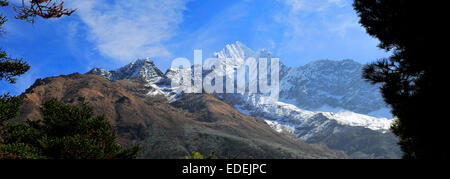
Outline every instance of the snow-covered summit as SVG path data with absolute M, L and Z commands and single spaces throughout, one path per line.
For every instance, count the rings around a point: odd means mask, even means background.
M 249 57 L 254 56 L 254 52 L 243 44 L 240 42 L 238 41 L 234 44 L 230 44 L 226 45 L 224 49 L 219 52 L 214 53 L 214 55 L 215 57 L 220 59 L 231 58 L 238 60 L 239 59 L 245 59 Z
M 315 111 L 328 111 L 337 112 L 342 110 L 346 110 L 369 115 L 373 115 L 377 117 L 392 118 L 389 108 L 384 102 L 379 90 L 379 86 L 373 85 L 365 81 L 362 77 L 362 71 L 363 65 L 357 62 L 350 60 L 335 61 L 329 60 L 319 60 L 300 67 L 291 67 L 283 66 L 280 75 L 280 84 L 281 88 L 280 95 L 281 101 L 296 105 L 304 109 Z
M 95 68 L 88 72 L 88 74 L 94 74 L 102 76 L 112 81 L 126 79 L 138 79 L 149 83 L 153 83 L 158 81 L 165 77 L 163 73 L 156 67 L 153 61 L 148 58 L 144 59 L 139 59 L 128 64 L 116 70 L 109 71 L 99 68 Z
M 238 67 L 244 64 L 245 60 L 249 58 L 255 58 L 256 60 L 260 58 L 264 58 L 268 59 L 273 58 L 273 57 L 270 52 L 264 49 L 261 49 L 257 51 L 254 51 L 246 46 L 242 43 L 238 41 L 234 44 L 229 44 L 225 46 L 225 48 L 218 52 L 214 53 L 214 57 L 218 59 L 222 64 L 227 65 L 233 67 Z

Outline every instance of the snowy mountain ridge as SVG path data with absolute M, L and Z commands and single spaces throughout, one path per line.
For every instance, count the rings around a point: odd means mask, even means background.
M 368 141 L 374 141 L 372 148 L 377 148 L 378 143 L 387 140 L 393 145 L 397 142 L 387 134 L 392 123 L 391 116 L 387 113 L 389 110 L 384 103 L 377 87 L 367 83 L 361 77 L 362 65 L 352 60 L 335 61 L 327 60 L 319 60 L 300 67 L 289 67 L 280 63 L 280 100 L 275 102 L 267 96 L 260 94 L 216 94 L 221 98 L 231 103 L 240 111 L 245 114 L 263 119 L 276 131 L 295 135 L 298 139 L 311 143 L 325 143 L 333 148 L 330 139 L 340 136 L 368 135 Z M 137 79 L 145 83 L 149 88 L 147 95 L 163 95 L 171 102 L 176 101 L 183 96 L 170 86 L 172 81 L 181 83 L 181 73 L 192 75 L 192 69 L 169 68 L 164 75 L 150 59 L 141 59 L 131 63 L 117 70 L 109 71 L 99 68 L 95 68 L 87 73 L 103 76 L 112 81 L 126 79 Z M 244 59 L 251 57 L 256 58 L 266 58 L 270 61 L 273 56 L 269 51 L 265 50 L 254 51 L 239 42 L 234 44 L 226 45 L 225 49 L 213 54 L 222 64 L 234 67 L 238 67 L 244 64 Z M 373 155 L 368 152 L 363 152 L 365 157 Z M 345 143 L 348 141 L 337 141 L 333 139 L 335 143 Z M 203 77 L 211 72 L 203 71 Z M 348 148 L 334 148 L 346 151 Z M 378 114 L 373 116 L 369 114 Z
M 144 59 L 139 59 L 135 61 L 134 61 L 127 65 L 116 70 L 109 71 L 99 68 L 95 68 L 93 69 L 89 72 L 87 73 L 97 74 L 106 78 L 112 81 L 126 79 L 140 79 L 148 83 L 154 83 L 164 78 L 164 74 L 155 66 L 153 61 L 148 58 Z
M 349 60 L 338 61 L 324 60 L 320 60 L 311 63 L 303 67 L 296 68 L 288 67 L 282 64 L 280 70 L 280 88 L 281 98 L 279 102 L 266 102 L 268 97 L 258 94 L 217 94 L 221 97 L 230 101 L 241 109 L 252 111 L 254 116 L 259 112 L 271 114 L 276 114 L 277 117 L 271 116 L 270 119 L 277 121 L 275 118 L 289 118 L 303 121 L 315 115 L 320 114 L 334 120 L 343 125 L 360 126 L 375 130 L 388 130 L 391 122 L 386 118 L 374 117 L 353 112 L 349 109 L 345 109 L 346 105 L 334 105 L 331 111 L 326 111 L 328 103 L 306 111 L 301 107 L 303 103 L 299 105 L 297 99 L 309 101 L 332 101 L 341 104 L 355 99 L 348 96 L 356 96 L 362 93 L 367 94 L 370 92 L 376 91 L 376 87 L 370 88 L 370 84 L 364 83 L 354 77 L 343 79 L 338 75 L 335 78 L 336 69 L 321 69 L 324 65 L 329 68 L 337 65 L 343 67 L 339 73 L 344 73 L 357 74 L 361 67 L 359 63 Z M 87 73 L 103 76 L 112 81 L 126 79 L 139 79 L 145 82 L 148 86 L 153 88 L 147 95 L 163 95 L 173 100 L 175 96 L 180 95 L 173 92 L 176 91 L 170 88 L 170 82 L 173 81 L 181 82 L 179 73 L 188 73 L 191 71 L 184 69 L 169 68 L 165 75 L 155 66 L 153 61 L 148 58 L 146 59 L 139 59 L 117 70 L 109 71 L 99 68 L 95 68 Z M 244 60 L 250 57 L 270 59 L 274 57 L 268 51 L 263 49 L 255 52 L 239 42 L 235 44 L 227 45 L 223 50 L 214 54 L 219 60 L 223 64 L 234 67 L 238 67 L 244 64 Z M 350 91 L 354 88 L 356 92 L 349 94 L 344 94 L 335 88 L 331 87 L 332 91 L 327 91 L 322 88 L 334 83 L 331 81 L 336 81 L 339 83 L 355 84 L 355 80 L 359 86 L 348 88 L 346 90 Z M 372 98 L 379 101 L 380 97 L 374 97 L 377 93 L 359 101 L 375 101 L 368 98 Z M 329 76 L 325 76 L 323 72 L 318 75 L 314 75 L 319 71 L 331 72 Z M 308 84 L 300 85 L 296 85 L 297 80 Z M 308 95 L 308 98 L 300 98 L 295 95 Z M 379 102 L 378 106 L 382 106 L 383 102 Z M 374 108 L 372 112 L 382 108 Z M 321 80 L 322 84 L 314 80 Z M 314 105 L 308 105 L 304 108 L 307 108 Z M 267 116 L 259 114 L 258 117 Z M 312 86 L 306 89 L 306 85 Z M 350 80 L 350 82 L 345 82 L 345 80 Z M 370 89 L 366 89 L 368 85 Z

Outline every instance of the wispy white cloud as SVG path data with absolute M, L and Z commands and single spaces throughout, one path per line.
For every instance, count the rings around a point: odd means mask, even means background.
M 347 5 L 347 3 L 343 0 L 278 0 L 283 2 L 287 5 L 291 7 L 291 13 L 298 13 L 302 12 L 303 13 L 307 12 L 309 13 L 314 12 L 323 11 L 331 7 L 337 6 L 340 7 Z
M 277 0 L 284 5 L 285 11 L 274 14 L 274 20 L 286 27 L 282 37 L 279 42 L 279 47 L 277 53 L 282 54 L 297 54 L 302 53 L 311 55 L 310 58 L 317 58 L 321 52 L 328 52 L 323 58 L 364 58 L 364 55 L 360 55 L 356 49 L 360 49 L 364 48 L 369 49 L 376 49 L 377 41 L 365 33 L 365 29 L 358 23 L 358 18 L 352 6 L 352 0 Z M 341 49 L 340 51 L 333 49 Z M 311 60 L 309 59 L 301 59 L 304 60 Z
M 344 37 L 352 34 L 348 34 L 354 31 L 359 31 L 363 33 L 365 33 L 365 31 L 362 27 L 358 22 L 359 19 L 356 15 L 347 13 L 348 14 L 339 14 L 333 17 L 333 19 L 329 21 L 324 22 L 324 24 L 330 32 L 336 33 L 338 35 L 342 37 Z
M 28 72 L 21 76 L 17 78 L 17 81 L 15 85 L 11 86 L 12 90 L 12 94 L 18 94 L 25 91 L 27 89 L 33 84 L 37 77 L 41 72 L 42 71 L 38 68 L 31 67 L 31 68 Z
M 325 32 L 324 25 L 328 25 L 335 24 L 341 27 L 341 31 L 343 27 L 354 27 L 353 25 L 349 25 L 349 21 L 354 24 L 358 24 L 357 19 L 355 22 L 354 14 L 350 11 L 345 11 L 344 10 L 345 14 L 340 13 L 339 10 L 347 7 L 351 5 L 348 0 L 278 0 L 286 5 L 288 12 L 284 11 L 275 15 L 275 20 L 283 24 L 287 24 L 287 28 L 292 28 L 284 35 L 290 36 L 307 35 L 310 33 L 320 31 Z M 343 26 L 344 23 L 348 25 Z M 337 15 L 340 18 L 336 18 Z
M 164 41 L 168 40 L 176 33 L 178 25 L 183 19 L 183 11 L 185 10 L 186 0 L 114 0 L 113 2 L 110 0 L 78 0 L 69 2 L 68 6 L 79 9 L 76 14 L 87 27 L 88 37 L 96 46 L 98 51 L 103 55 L 123 62 L 127 62 L 134 58 L 143 57 L 167 57 L 172 56 L 170 52 L 164 45 Z
M 249 13 L 245 3 L 250 0 L 240 1 L 234 2 L 227 6 L 223 7 L 214 7 L 212 11 L 208 17 L 201 17 L 209 20 L 196 27 L 191 31 L 185 31 L 181 34 L 181 38 L 171 44 L 173 48 L 178 49 L 183 52 L 177 55 L 192 55 L 194 49 L 203 49 L 203 54 L 207 57 L 212 56 L 213 53 L 220 50 L 228 43 L 232 43 L 240 39 L 235 35 L 232 29 L 235 27 L 240 26 L 235 24 L 235 22 L 243 19 L 248 18 Z

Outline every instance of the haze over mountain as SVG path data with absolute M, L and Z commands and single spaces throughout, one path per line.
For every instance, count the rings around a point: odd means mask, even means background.
M 263 119 L 274 129 L 279 132 L 309 143 L 322 143 L 333 149 L 342 150 L 352 157 L 359 158 L 400 158 L 400 148 L 396 144 L 397 140 L 389 131 L 391 119 L 374 117 L 379 116 L 389 117 L 388 109 L 382 100 L 378 88 L 367 83 L 361 78 L 361 64 L 350 60 L 337 61 L 325 60 L 319 60 L 302 67 L 288 67 L 282 64 L 280 66 L 280 101 L 274 102 L 264 95 L 258 94 L 216 94 L 221 98 L 229 102 L 237 109 L 245 114 Z M 135 79 L 146 85 L 145 96 L 164 96 L 169 102 L 174 103 L 182 99 L 183 93 L 178 93 L 170 85 L 172 81 L 183 83 L 180 74 L 191 73 L 191 69 L 169 68 L 165 74 L 161 73 L 150 59 L 142 59 L 131 63 L 117 70 L 109 71 L 100 68 L 96 68 L 87 73 L 102 76 L 112 81 L 127 79 Z M 241 43 L 236 41 L 236 44 L 227 45 L 223 50 L 213 55 L 219 59 L 220 63 L 232 66 L 239 66 L 249 57 L 273 59 L 272 54 L 266 50 L 253 51 Z M 211 71 L 204 71 L 203 76 L 207 75 Z M 234 58 L 231 61 L 225 58 Z

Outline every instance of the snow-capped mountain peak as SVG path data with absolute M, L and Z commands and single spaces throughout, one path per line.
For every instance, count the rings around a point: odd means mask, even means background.
M 240 42 L 238 41 L 234 44 L 230 44 L 226 45 L 224 49 L 221 51 L 214 54 L 215 57 L 221 59 L 229 58 L 238 59 L 247 59 L 245 58 L 254 56 L 255 52 L 250 49 Z
M 257 58 L 255 59 L 262 58 L 273 58 L 272 54 L 267 50 L 265 49 L 261 49 L 257 51 L 254 51 L 246 46 L 242 43 L 238 41 L 234 44 L 229 44 L 225 46 L 225 48 L 218 52 L 214 53 L 214 57 L 215 57 L 219 59 L 224 59 L 229 58 L 236 60 L 242 59 L 244 60 L 250 57 Z
M 116 70 L 110 71 L 105 70 L 100 68 L 95 68 L 87 73 L 94 74 L 102 76 L 112 81 L 126 79 L 136 79 L 141 80 L 148 83 L 153 83 L 165 78 L 163 73 L 156 67 L 154 63 L 149 57 L 145 59 L 139 59 L 128 64 Z

